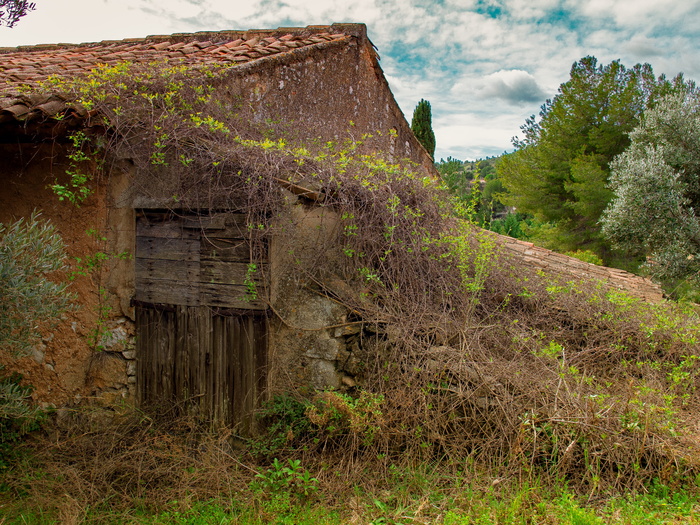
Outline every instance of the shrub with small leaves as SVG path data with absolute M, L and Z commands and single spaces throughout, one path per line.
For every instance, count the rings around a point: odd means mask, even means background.
M 31 386 L 21 384 L 22 377 L 15 373 L 0 378 L 0 470 L 7 467 L 10 461 L 16 452 L 16 445 L 24 435 L 37 427 L 45 415 L 46 412 L 30 403 Z
M 33 213 L 29 219 L 21 219 L 8 225 L 0 223 L 0 304 L 0 351 L 11 352 L 15 354 L 26 354 L 39 339 L 41 328 L 58 319 L 63 312 L 70 308 L 73 295 L 67 292 L 68 283 L 53 282 L 48 279 L 48 275 L 66 268 L 66 253 L 60 236 L 49 222 L 40 220 L 38 213 Z

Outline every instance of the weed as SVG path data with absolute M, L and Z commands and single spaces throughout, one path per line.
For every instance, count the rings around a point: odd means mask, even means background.
M 283 493 L 302 499 L 307 499 L 313 495 L 318 489 L 318 479 L 310 475 L 310 473 L 303 468 L 300 460 L 290 458 L 286 464 L 274 458 L 271 467 L 264 472 L 256 474 L 256 480 L 252 486 L 253 491 L 266 497 Z
M 265 433 L 250 442 L 251 449 L 254 454 L 269 457 L 278 453 L 290 447 L 296 446 L 305 439 L 315 434 L 310 421 L 306 415 L 306 411 L 309 406 L 309 402 L 305 400 L 299 400 L 288 395 L 277 395 L 263 405 L 258 415 L 265 428 Z
M 93 177 L 91 172 L 92 168 L 86 168 L 86 165 L 92 163 L 100 164 L 98 151 L 94 149 L 90 138 L 82 131 L 77 131 L 68 137 L 71 141 L 71 151 L 67 154 L 70 161 L 69 167 L 66 170 L 66 174 L 70 177 L 70 181 L 66 184 L 61 184 L 57 182 L 50 186 L 53 191 L 58 197 L 60 201 L 67 200 L 72 204 L 78 207 L 92 194 L 93 190 L 88 186 Z
M 247 266 L 246 273 L 243 284 L 246 288 L 246 293 L 243 299 L 247 302 L 251 301 L 255 301 L 258 297 L 257 284 L 255 277 L 258 269 L 257 264 L 253 263 L 249 263 Z
M 372 444 L 380 430 L 383 420 L 382 406 L 384 399 L 383 395 L 362 391 L 357 398 L 339 392 L 327 391 L 319 394 L 306 411 L 306 415 L 326 441 L 335 440 L 341 437 L 348 437 L 353 440 L 358 439 L 365 446 Z

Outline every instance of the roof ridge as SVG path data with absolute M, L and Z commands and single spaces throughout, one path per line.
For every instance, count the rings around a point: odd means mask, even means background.
M 74 78 L 88 74 L 98 66 L 112 66 L 123 63 L 149 67 L 156 63 L 193 67 L 219 65 L 238 68 L 252 65 L 266 58 L 278 60 L 295 59 L 313 50 L 320 51 L 339 46 L 368 43 L 365 24 L 334 24 L 329 26 L 311 26 L 304 28 L 280 28 L 269 30 L 225 31 L 204 31 L 195 33 L 151 36 L 140 39 L 107 40 L 96 43 L 68 44 L 45 44 L 0 50 L 0 121 L 27 121 L 61 111 L 61 105 L 47 99 L 53 94 L 42 92 L 40 99 L 30 100 L 25 96 L 51 76 Z M 71 111 L 72 105 L 66 101 L 63 109 Z
M 167 35 L 151 35 L 140 38 L 127 38 L 119 40 L 106 40 L 94 42 L 72 43 L 49 43 L 19 46 L 15 47 L 0 47 L 0 54 L 17 52 L 50 51 L 69 50 L 87 47 L 103 47 L 107 45 L 114 45 L 156 43 L 170 41 L 174 43 L 181 42 L 187 43 L 204 39 L 210 40 L 214 36 L 221 36 L 231 40 L 240 39 L 248 41 L 256 37 L 261 39 L 265 37 L 284 36 L 290 34 L 301 37 L 316 35 L 324 33 L 341 34 L 358 37 L 363 39 L 367 36 L 365 23 L 334 23 L 330 25 L 311 25 L 304 27 L 280 27 L 273 29 L 224 30 L 216 31 L 202 31 L 190 33 L 175 33 Z

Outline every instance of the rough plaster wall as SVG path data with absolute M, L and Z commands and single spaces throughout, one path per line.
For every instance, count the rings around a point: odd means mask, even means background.
M 109 294 L 100 297 L 99 289 L 106 286 L 105 278 L 109 272 L 112 261 L 105 261 L 101 272 L 97 269 L 86 275 L 76 275 L 69 288 L 77 297 L 78 309 L 65 314 L 53 331 L 47 331 L 41 343 L 36 346 L 29 357 L 14 359 L 2 354 L 0 358 L 9 369 L 22 373 L 35 388 L 34 396 L 37 401 L 62 405 L 109 391 L 112 398 L 122 398 L 128 394 L 128 368 L 134 365 L 121 351 L 129 351 L 128 340 L 133 331 L 127 320 L 122 318 L 119 306 Z M 14 145 L 1 144 L 0 156 L 3 160 L 0 189 L 0 222 L 7 223 L 22 217 L 29 217 L 33 210 L 40 210 L 43 218 L 51 220 L 64 240 L 73 271 L 78 270 L 77 257 L 84 268 L 86 258 L 98 251 L 113 252 L 110 241 L 103 242 L 85 233 L 89 228 L 100 232 L 100 236 L 111 236 L 107 223 L 107 196 L 104 184 L 96 185 L 96 192 L 79 207 L 60 201 L 47 186 L 58 180 L 65 183 L 67 162 L 64 156 L 65 152 L 60 144 L 34 145 L 30 144 Z M 99 342 L 107 350 L 98 355 L 89 342 L 98 323 L 100 304 L 104 306 L 102 311 L 108 319 L 104 326 L 104 340 Z M 69 279 L 70 273 L 56 275 L 56 279 Z
M 115 258 L 109 272 L 105 277 L 105 286 L 119 304 L 119 311 L 120 315 L 132 320 L 134 319 L 134 310 L 130 303 L 134 293 L 134 263 L 133 256 L 135 252 L 135 211 L 132 205 L 132 199 L 131 190 L 134 178 L 134 166 L 131 162 L 121 161 L 114 164 L 110 169 L 107 193 L 108 207 L 107 211 L 106 232 L 110 249 L 117 254 L 124 254 L 124 257 Z

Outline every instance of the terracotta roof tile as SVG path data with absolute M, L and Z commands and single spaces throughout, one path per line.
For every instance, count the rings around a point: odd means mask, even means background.
M 170 42 L 163 42 L 155 44 L 149 47 L 151 48 L 150 49 L 162 50 L 167 48 L 171 45 Z M 133 46 L 134 48 L 138 46 Z
M 132 38 L 118 41 L 76 44 L 46 44 L 13 48 L 0 48 L 0 122 L 23 121 L 64 113 L 82 118 L 88 114 L 84 109 L 51 93 L 32 93 L 30 89 L 51 76 L 65 77 L 69 78 L 87 74 L 99 65 L 114 65 L 125 62 L 147 65 L 156 62 L 196 65 L 217 64 L 236 66 L 267 57 L 293 52 L 297 49 L 323 45 L 331 41 L 345 42 L 354 37 L 366 38 L 366 28 L 360 24 L 340 24 L 331 26 L 311 26 L 304 28 L 280 28 L 275 30 L 224 31 L 152 36 L 141 39 Z
M 182 34 L 82 44 L 54 44 L 0 49 L 0 96 L 5 95 L 19 82 L 36 82 L 53 75 L 71 76 L 88 72 L 99 64 L 114 64 L 125 61 L 147 63 L 157 60 L 173 63 L 202 64 L 209 62 L 239 64 L 241 55 L 250 60 L 265 56 L 288 52 L 297 48 L 312 46 L 332 40 L 340 40 L 349 36 L 331 26 L 265 31 L 255 30 L 244 32 L 228 31 L 206 33 Z M 232 49 L 234 54 L 226 53 Z
M 649 302 L 658 302 L 663 300 L 663 292 L 660 286 L 646 278 L 629 273 L 623 270 L 595 265 L 558 253 L 536 246 L 532 243 L 488 232 L 495 237 L 509 253 L 532 267 L 547 269 L 550 273 L 559 275 L 568 279 L 572 277 L 579 279 L 592 279 L 601 282 L 606 289 L 622 289 L 631 295 Z

